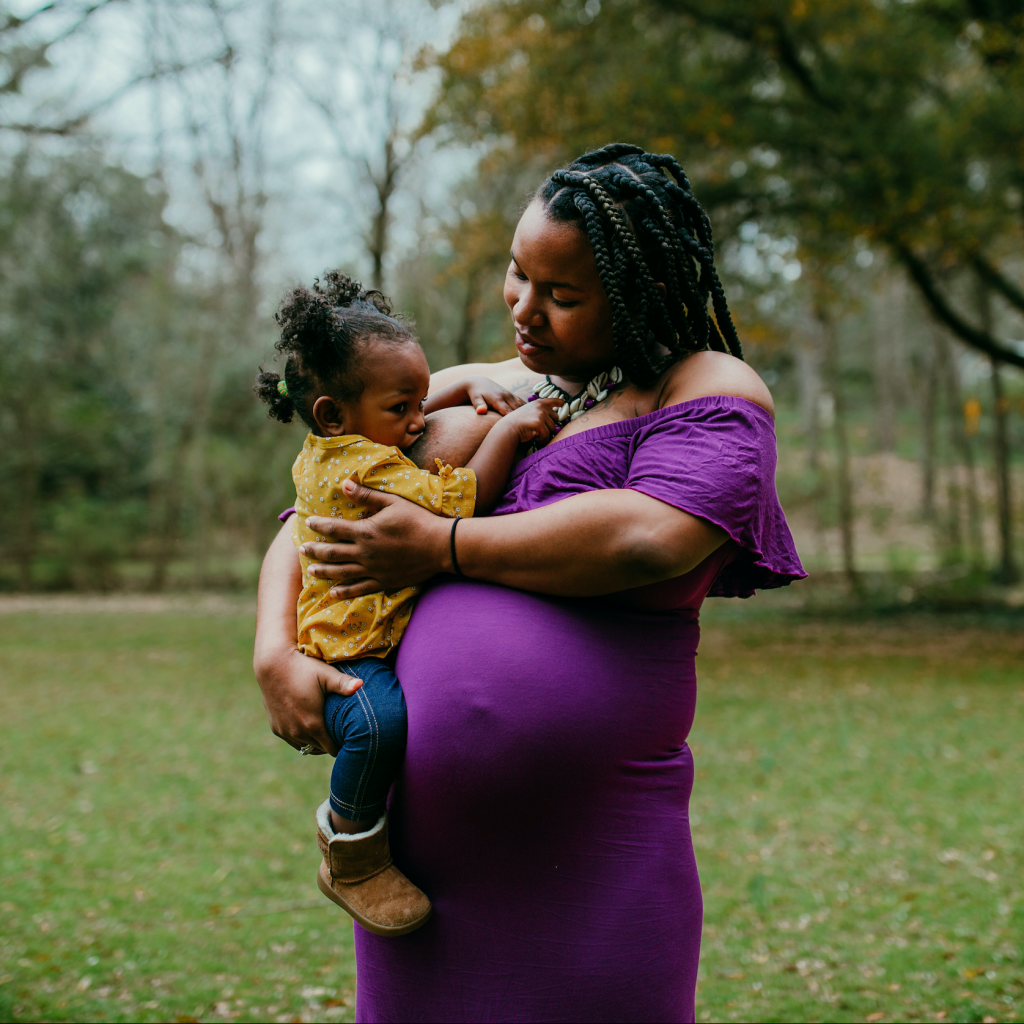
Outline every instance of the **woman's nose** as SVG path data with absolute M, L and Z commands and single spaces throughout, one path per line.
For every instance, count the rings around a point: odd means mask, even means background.
M 542 326 L 543 322 L 543 313 L 534 289 L 527 286 L 520 291 L 512 311 L 515 322 L 522 327 Z

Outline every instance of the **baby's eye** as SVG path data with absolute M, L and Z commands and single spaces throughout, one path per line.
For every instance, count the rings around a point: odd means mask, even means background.
M 398 415 L 402 415 L 406 412 L 407 406 L 407 402 L 403 402 L 398 404 L 391 407 L 390 411 Z

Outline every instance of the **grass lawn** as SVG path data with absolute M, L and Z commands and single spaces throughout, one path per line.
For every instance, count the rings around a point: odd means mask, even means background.
M 909 618 L 849 625 L 766 614 L 754 603 L 712 603 L 698 665 L 702 686 L 692 741 L 699 773 L 691 810 L 707 908 L 697 1019 L 703 1021 L 1020 1020 L 1024 1014 L 1024 623 L 986 625 Z M 330 770 L 326 759 L 302 759 L 269 734 L 249 668 L 252 619 L 247 609 L 100 612 L 61 604 L 52 611 L 0 613 L 0 1020 L 351 1020 L 354 988 L 351 924 L 314 889 L 318 857 L 310 820 Z

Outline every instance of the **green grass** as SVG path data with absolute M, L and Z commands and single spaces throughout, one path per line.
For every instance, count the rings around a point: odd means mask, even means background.
M 0 616 L 0 799 L 4 821 L 0 840 L 0 1020 L 350 1020 L 355 996 L 351 922 L 320 896 L 313 881 L 319 859 L 311 817 L 326 788 L 327 759 L 301 757 L 270 734 L 251 671 L 252 616 L 67 614 L 23 614 Z
M 701 691 L 692 739 L 698 774 L 692 807 L 706 906 L 698 1020 L 1019 1020 L 1024 1009 L 1024 729 L 1024 632 L 1018 622 L 996 628 L 937 619 L 884 619 L 859 624 L 787 618 L 763 602 L 712 604 L 699 661 Z M 101 614 L 61 608 L 58 614 L 0 614 L 0 1020 L 350 1020 L 354 982 L 350 923 L 314 889 L 317 850 L 310 823 L 329 771 L 324 759 L 301 759 L 269 734 L 249 666 L 252 623 L 248 614 Z

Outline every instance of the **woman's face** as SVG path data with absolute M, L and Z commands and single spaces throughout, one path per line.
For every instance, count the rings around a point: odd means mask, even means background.
M 539 199 L 526 209 L 517 227 L 511 249 L 512 259 L 505 279 L 504 298 L 512 314 L 518 350 L 523 363 L 533 371 L 582 383 L 614 364 L 611 312 L 587 236 L 575 225 L 551 221 Z

